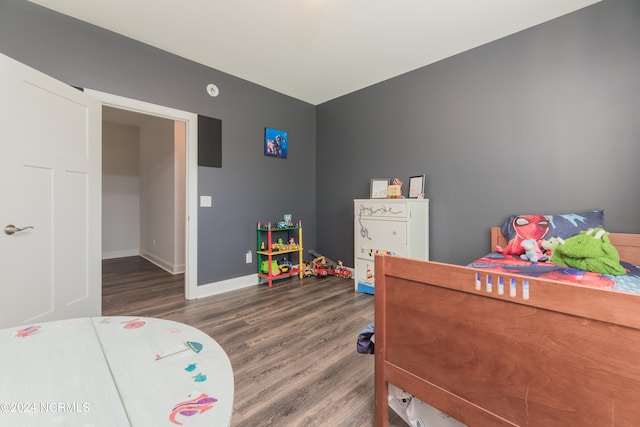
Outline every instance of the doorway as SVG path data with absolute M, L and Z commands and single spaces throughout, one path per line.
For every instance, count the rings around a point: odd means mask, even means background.
M 102 260 L 139 255 L 171 274 L 184 273 L 185 265 L 185 168 L 185 123 L 125 110 L 104 106 L 102 112 Z
M 180 219 L 172 231 L 177 238 L 172 248 L 176 262 L 173 266 L 163 264 L 161 256 L 159 260 L 150 260 L 173 274 L 181 271 L 170 271 L 174 269 L 180 270 L 180 257 L 183 256 L 184 272 L 185 276 L 184 291 L 186 299 L 196 299 L 197 281 L 197 115 L 186 112 L 113 95 L 86 89 L 86 93 L 97 98 L 102 102 L 104 115 L 109 122 L 118 121 L 126 125 L 136 126 L 142 120 L 169 120 L 176 136 L 175 140 L 182 138 L 184 147 L 181 164 L 184 168 L 184 182 L 180 184 L 183 196 L 183 209 L 174 210 L 178 213 L 171 216 Z M 151 235 L 144 236 L 142 231 L 140 242 L 141 254 L 146 246 L 152 249 L 165 243 L 160 242 Z M 154 250 L 145 252 L 148 256 Z M 174 141 L 174 133 L 169 136 Z M 184 244 L 180 244 L 181 234 Z

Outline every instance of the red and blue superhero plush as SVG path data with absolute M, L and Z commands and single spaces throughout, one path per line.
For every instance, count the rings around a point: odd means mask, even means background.
M 521 244 L 526 240 L 534 240 L 538 246 L 541 239 L 545 236 L 549 229 L 550 225 L 548 218 L 542 215 L 521 215 L 515 217 L 511 223 L 516 234 L 516 236 L 510 240 L 505 248 L 498 246 L 497 251 L 505 255 L 520 255 L 525 253 L 525 249 Z

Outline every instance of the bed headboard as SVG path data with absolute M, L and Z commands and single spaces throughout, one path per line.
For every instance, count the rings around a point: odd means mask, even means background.
M 508 242 L 501 230 L 501 227 L 491 227 L 491 246 L 490 251 L 495 251 L 496 250 L 496 246 L 499 246 L 505 248 Z
M 610 237 L 611 243 L 615 246 L 619 253 L 622 260 L 636 265 L 640 265 L 640 242 L 638 234 L 610 233 Z M 495 251 L 496 246 L 505 247 L 508 243 L 502 232 L 500 227 L 491 227 L 491 251 Z

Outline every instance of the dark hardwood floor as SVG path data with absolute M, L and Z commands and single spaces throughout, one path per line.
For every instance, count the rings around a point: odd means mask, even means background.
M 235 387 L 233 426 L 374 426 L 374 356 L 356 353 L 356 336 L 373 318 L 373 296 L 353 292 L 353 281 L 335 277 L 328 278 L 280 279 L 270 288 L 265 284 L 192 301 L 184 300 L 184 276 L 169 274 L 139 256 L 103 261 L 103 316 L 123 315 L 157 317 L 186 323 L 200 329 L 216 340 L 226 352 L 234 369 Z M 396 414 L 390 416 L 390 426 L 407 426 Z

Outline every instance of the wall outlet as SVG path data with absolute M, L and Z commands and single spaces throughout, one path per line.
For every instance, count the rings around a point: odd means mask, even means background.
M 251 264 L 252 262 L 252 253 L 249 249 L 246 254 L 246 262 L 247 264 Z

